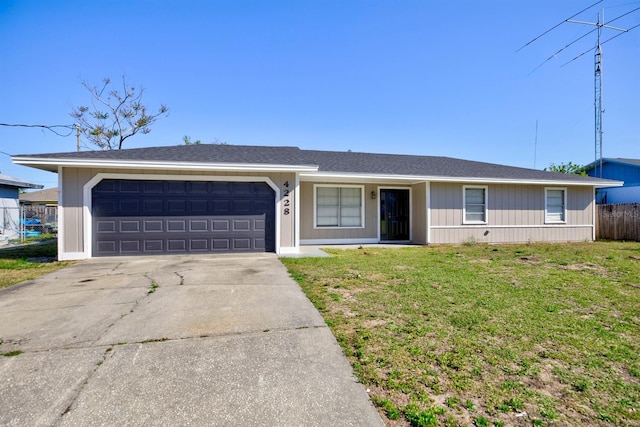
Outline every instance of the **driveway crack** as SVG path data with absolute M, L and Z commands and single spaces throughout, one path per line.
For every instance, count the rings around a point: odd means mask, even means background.
M 76 405 L 77 401 L 91 379 L 96 373 L 102 364 L 109 358 L 112 352 L 113 347 L 109 346 L 109 347 L 105 349 L 100 360 L 96 364 L 93 369 L 89 372 L 83 381 L 75 391 L 71 397 L 70 402 L 64 411 L 60 415 L 55 425 L 60 425 L 66 415 L 70 413 Z
M 91 343 L 94 345 L 100 341 L 109 331 L 113 327 L 121 320 L 126 316 L 135 312 L 136 308 L 139 306 L 142 299 L 149 297 L 159 286 L 152 278 L 145 274 L 144 277 L 149 280 L 149 290 L 142 298 L 138 298 L 134 301 L 132 306 L 128 312 L 123 314 L 118 318 L 106 327 L 102 333 Z
M 182 275 L 176 271 L 177 272 L 173 272 L 180 278 L 180 281 L 179 285 L 184 285 L 184 276 Z

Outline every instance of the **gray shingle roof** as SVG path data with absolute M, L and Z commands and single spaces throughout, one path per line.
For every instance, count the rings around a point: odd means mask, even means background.
M 43 185 L 30 182 L 20 179 L 11 177 L 6 175 L 0 174 L 0 185 L 4 185 L 13 187 L 22 188 L 34 188 L 39 189 L 43 188 Z
M 22 201 L 36 202 L 57 201 L 58 199 L 58 188 L 57 187 L 35 191 L 23 193 L 19 195 L 19 199 Z
M 296 147 L 246 146 L 233 145 L 198 144 L 194 145 L 187 145 L 152 147 L 117 150 L 70 152 L 13 156 L 17 157 L 55 159 L 77 159 L 139 161 L 177 162 L 239 163 L 244 164 L 252 163 L 265 164 L 300 164 L 292 162 L 298 161 L 300 149 Z
M 308 151 L 302 150 L 320 166 L 320 171 L 331 172 L 372 173 L 395 175 L 431 176 L 442 177 L 522 179 L 531 180 L 562 180 L 586 182 L 591 178 L 523 168 L 445 157 L 347 152 Z
M 200 144 L 142 148 L 107 151 L 94 151 L 23 155 L 14 156 L 22 163 L 28 164 L 28 159 L 92 160 L 156 162 L 177 162 L 247 164 L 305 166 L 319 166 L 319 172 L 334 173 L 394 175 L 429 177 L 443 177 L 486 179 L 531 180 L 578 182 L 602 182 L 603 180 L 586 177 L 473 161 L 445 157 L 349 152 L 322 151 L 318 150 L 302 150 L 296 147 L 282 146 L 277 147 L 230 145 Z

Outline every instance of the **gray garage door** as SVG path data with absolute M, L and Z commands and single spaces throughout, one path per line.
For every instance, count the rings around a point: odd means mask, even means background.
M 275 192 L 264 182 L 228 182 L 125 180 L 105 179 L 92 189 L 93 243 L 93 256 L 141 255 L 230 252 L 275 252 Z

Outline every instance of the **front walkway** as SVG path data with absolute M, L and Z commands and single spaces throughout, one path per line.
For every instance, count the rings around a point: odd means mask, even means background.
M 302 245 L 299 252 L 294 254 L 283 254 L 279 257 L 288 258 L 322 257 L 330 257 L 330 255 L 322 249 L 350 249 L 373 248 L 392 248 L 415 247 L 420 245 L 396 244 L 380 243 L 378 244 L 359 244 L 351 245 L 353 244 L 337 245 Z

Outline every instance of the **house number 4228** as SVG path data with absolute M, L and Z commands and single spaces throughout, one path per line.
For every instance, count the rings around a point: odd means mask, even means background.
M 285 190 L 284 188 L 283 196 L 282 201 L 283 199 L 283 214 L 285 215 L 289 215 L 291 211 L 290 212 L 291 207 L 289 183 L 289 181 L 285 181 L 284 184 Z

